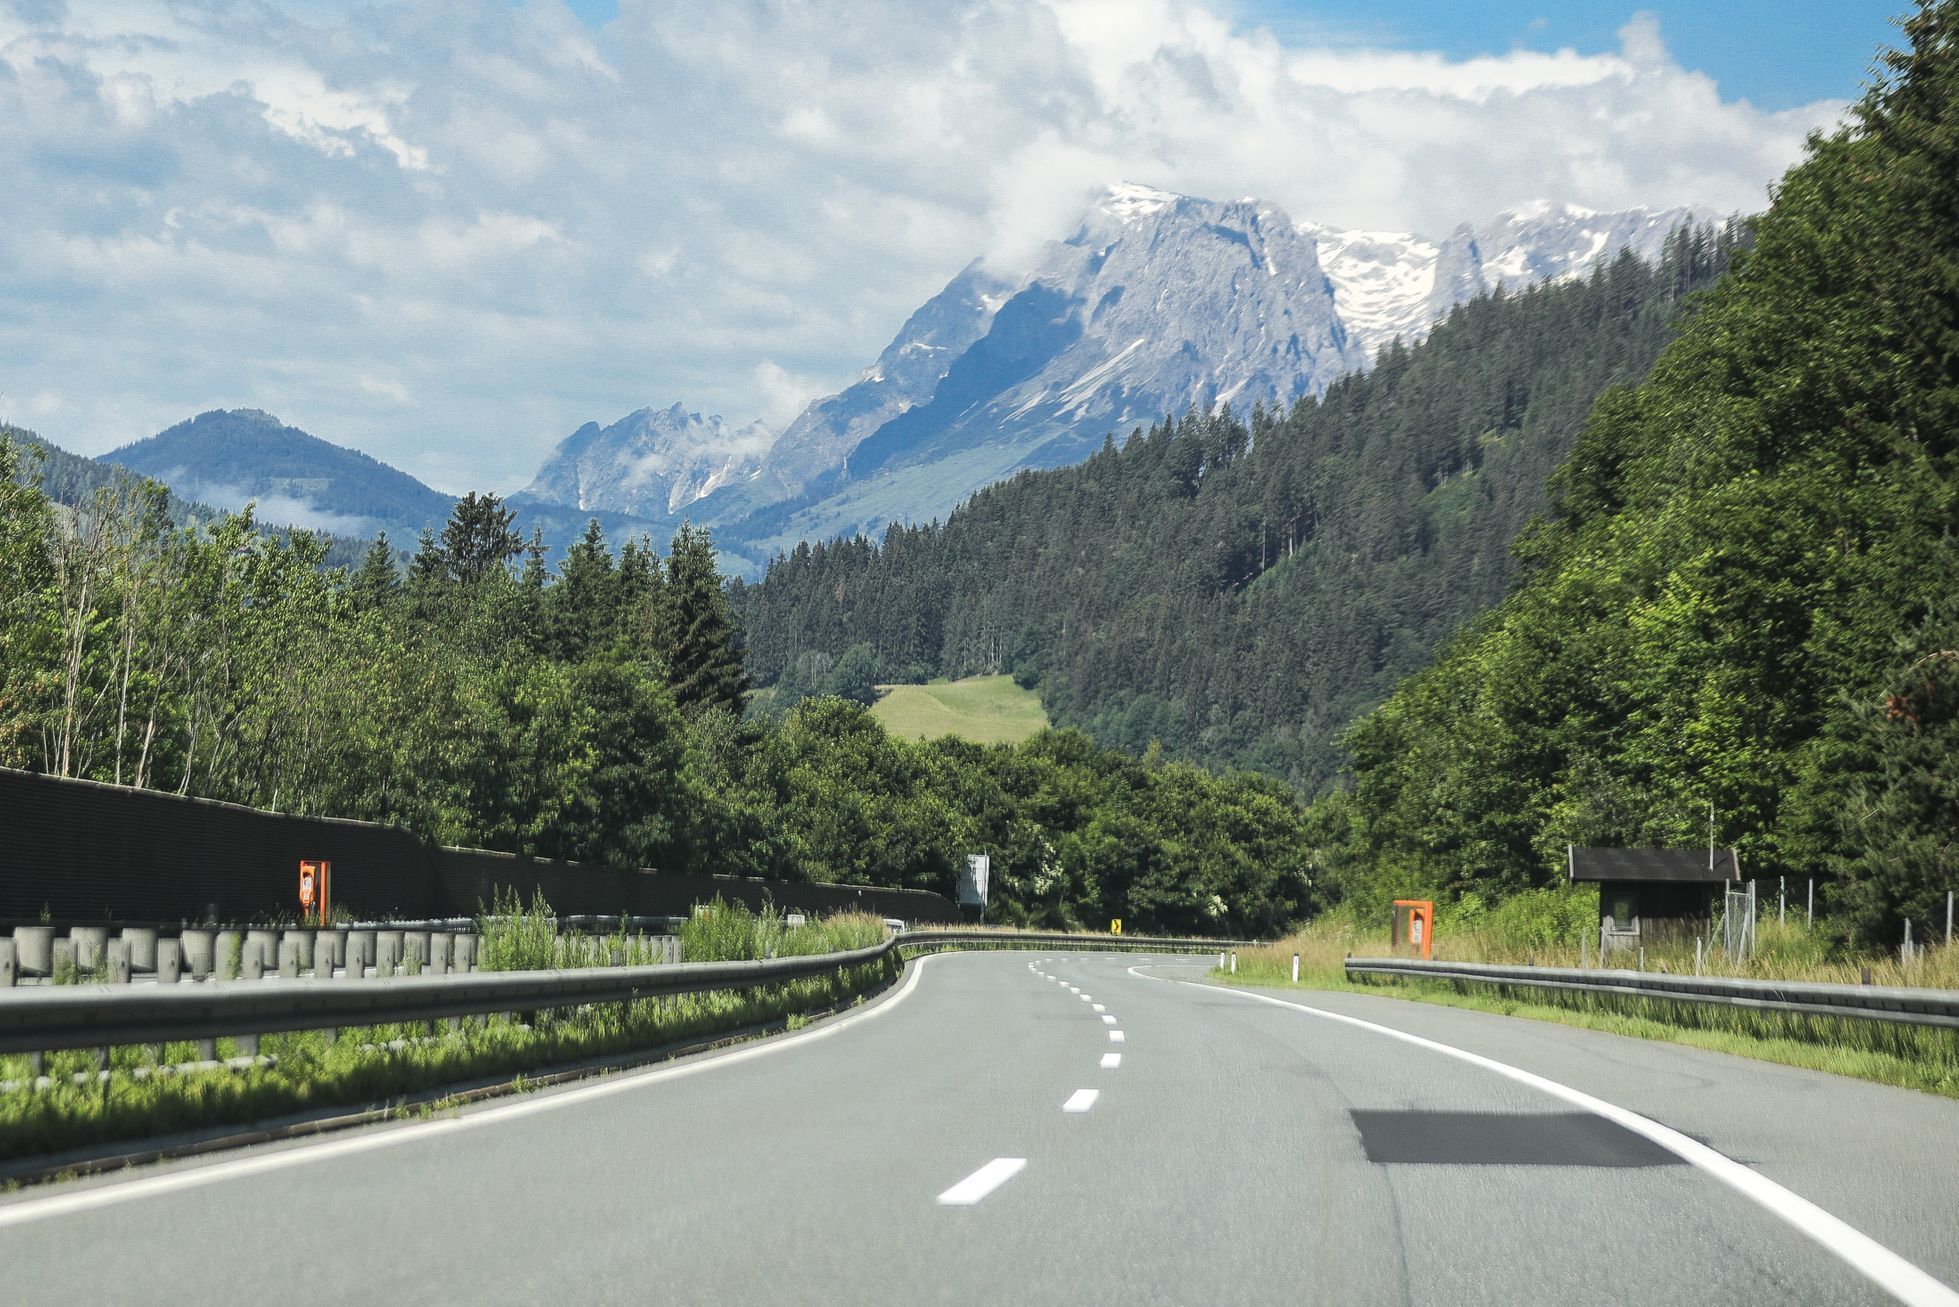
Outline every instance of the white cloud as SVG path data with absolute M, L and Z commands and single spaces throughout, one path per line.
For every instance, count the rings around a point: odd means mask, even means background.
M 1473 57 L 1282 42 L 1185 0 L 857 0 L 847 7 L 746 0 L 621 0 L 620 17 L 595 34 L 553 0 L 318 6 L 92 0 L 42 20 L 0 3 L 0 150 L 17 203 L 0 229 L 0 394 L 21 395 L 49 438 L 93 453 L 218 404 L 252 404 L 451 489 L 523 485 L 552 443 L 581 422 L 680 400 L 731 420 L 783 422 L 799 402 L 849 382 L 915 306 L 976 254 L 1013 266 L 1069 228 L 1088 189 L 1121 178 L 1217 197 L 1256 194 L 1300 217 L 1346 226 L 1436 232 L 1542 196 L 1600 208 L 1683 204 L 1749 210 L 1837 104 L 1765 114 L 1678 65 L 1650 15 L 1628 21 L 1614 50 Z

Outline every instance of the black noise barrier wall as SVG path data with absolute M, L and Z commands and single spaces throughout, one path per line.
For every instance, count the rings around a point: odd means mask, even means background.
M 330 860 L 332 902 L 360 919 L 422 919 L 471 916 L 505 889 L 529 903 L 539 890 L 558 914 L 687 915 L 695 905 L 715 899 L 824 914 L 856 910 L 912 922 L 957 922 L 961 915 L 949 899 L 926 891 L 614 869 L 433 845 L 404 830 L 368 822 L 288 815 L 206 800 L 0 768 L 0 922 L 243 922 L 297 918 L 297 866 L 302 859 Z

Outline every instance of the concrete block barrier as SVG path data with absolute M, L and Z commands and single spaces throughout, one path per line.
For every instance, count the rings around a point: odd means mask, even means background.
M 122 929 L 121 938 L 129 950 L 129 963 L 132 971 L 142 973 L 153 973 L 157 967 L 157 951 L 159 932 L 155 927 L 129 926 Z
M 392 977 L 400 966 L 402 941 L 400 931 L 377 931 L 376 936 L 376 953 L 375 970 L 377 977 Z
M 76 948 L 72 939 L 58 938 L 52 944 L 52 973 L 57 975 L 74 970 L 76 966 Z
M 202 979 L 210 977 L 216 968 L 216 930 L 198 927 L 186 927 L 179 934 L 180 963 L 193 979 Z
M 278 955 L 277 974 L 283 979 L 296 978 L 300 972 L 298 943 L 288 936 L 280 939 L 278 946 Z
M 77 926 L 70 929 L 69 936 L 74 948 L 74 963 L 79 969 L 93 971 L 103 966 L 105 946 L 108 940 L 108 928 L 104 926 Z
M 157 942 L 155 952 L 155 972 L 158 983 L 173 984 L 180 980 L 182 968 L 181 947 L 179 939 L 162 939 Z
M 279 963 L 279 947 L 282 931 L 270 928 L 253 928 L 246 931 L 246 945 L 248 952 L 256 952 L 262 971 L 275 971 Z
M 329 970 L 344 964 L 347 933 L 346 928 L 330 927 L 316 930 L 315 961 L 317 970 L 320 964 Z
M 131 977 L 131 957 L 129 944 L 125 941 L 119 939 L 107 942 L 105 952 L 105 962 L 108 981 L 113 984 L 129 984 Z
M 17 978 L 16 948 L 13 939 L 0 940 L 0 988 L 14 987 Z
M 294 947 L 297 966 L 302 970 L 312 969 L 317 942 L 315 930 L 309 928 L 288 928 L 283 934 L 284 941 L 291 943 Z
M 455 936 L 453 944 L 453 969 L 459 972 L 475 971 L 479 944 L 478 935 L 466 932 Z
M 21 976 L 45 978 L 53 973 L 52 947 L 56 932 L 52 926 L 31 925 L 14 927 L 13 934 L 16 965 Z

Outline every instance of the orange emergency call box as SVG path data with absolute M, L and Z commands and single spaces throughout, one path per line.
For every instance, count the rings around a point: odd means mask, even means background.
M 302 919 L 315 919 L 322 928 L 327 924 L 331 862 L 324 860 L 302 860 L 299 864 L 299 899 L 302 909 Z
M 1391 920 L 1391 952 L 1400 945 L 1404 936 L 1402 921 L 1406 917 L 1405 939 L 1411 947 L 1419 948 L 1421 957 L 1426 960 L 1431 957 L 1433 933 L 1434 910 L 1433 901 L 1395 900 Z

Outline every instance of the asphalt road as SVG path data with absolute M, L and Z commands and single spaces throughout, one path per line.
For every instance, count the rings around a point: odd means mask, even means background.
M 975 1303 L 1959 1303 L 1943 1284 L 1959 1284 L 1959 1102 L 1645 1041 L 1364 995 L 1238 991 L 1182 982 L 1202 974 L 1192 965 L 1126 956 L 978 953 L 927 959 L 879 1004 L 775 1042 L 441 1117 L 32 1191 L 0 1201 L 0 1300 L 19 1302 Z

